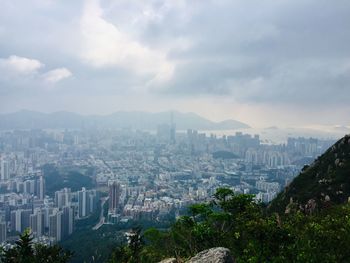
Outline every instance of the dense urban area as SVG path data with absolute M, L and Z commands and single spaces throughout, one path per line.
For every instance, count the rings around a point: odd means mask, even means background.
M 335 141 L 310 138 L 290 138 L 283 144 L 262 144 L 259 135 L 250 135 L 239 132 L 218 137 L 214 134 L 207 135 L 196 130 L 178 131 L 173 123 L 160 125 L 156 131 L 152 132 L 127 129 L 109 130 L 90 129 L 82 130 L 21 130 L 1 131 L 0 136 L 1 170 L 0 195 L 0 241 L 4 247 L 10 246 L 20 233 L 29 227 L 36 243 L 53 244 L 70 238 L 79 222 L 97 214 L 97 219 L 92 228 L 93 232 L 106 224 L 122 224 L 144 220 L 159 222 L 166 220 L 173 220 L 184 213 L 190 204 L 210 200 L 217 187 L 227 187 L 238 193 L 253 193 L 257 202 L 270 202 L 282 188 L 288 184 L 304 165 L 309 163 Z

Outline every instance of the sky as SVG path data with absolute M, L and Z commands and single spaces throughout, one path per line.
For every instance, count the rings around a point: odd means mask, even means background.
M 83 114 L 107 114 L 121 110 L 155 112 L 169 110 L 197 113 L 212 120 L 236 119 L 254 127 L 283 126 L 350 125 L 350 0 L 329 1 L 319 0 L 190 0 L 146 0 L 0 0 L 0 113 L 14 112 L 23 109 L 50 112 L 65 110 Z

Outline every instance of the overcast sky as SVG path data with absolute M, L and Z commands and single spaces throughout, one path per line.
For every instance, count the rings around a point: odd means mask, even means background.
M 49 112 L 64 110 L 87 114 L 104 114 L 122 110 L 160 111 L 173 109 L 186 112 L 192 111 L 213 120 L 236 119 L 257 127 L 276 125 L 350 124 L 350 0 L 329 1 L 317 0 L 218 0 L 211 1 L 187 0 L 120 0 L 0 0 L 0 112 L 10 112 L 25 109 Z

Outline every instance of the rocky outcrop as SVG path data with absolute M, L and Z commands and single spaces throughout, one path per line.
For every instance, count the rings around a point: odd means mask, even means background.
M 178 261 L 174 258 L 167 258 L 169 259 L 165 259 L 159 262 L 160 263 L 177 263 Z
M 188 261 L 188 263 L 234 263 L 235 261 L 232 256 L 229 249 L 221 247 L 216 247 L 218 248 L 213 248 L 206 250 L 203 251 L 199 253 Z
M 184 262 L 188 263 L 235 263 L 235 261 L 231 254 L 230 250 L 226 248 L 222 247 L 215 247 L 217 248 L 212 248 L 201 252 L 187 261 Z M 180 260 L 176 260 L 175 258 L 167 258 L 158 263 L 182 263 L 185 261 Z

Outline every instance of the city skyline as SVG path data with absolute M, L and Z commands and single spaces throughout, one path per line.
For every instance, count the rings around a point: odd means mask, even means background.
M 219 136 L 206 134 L 194 129 L 188 129 L 185 133 L 177 132 L 173 118 L 172 125 L 159 125 L 156 133 L 126 129 L 57 129 L 43 130 L 37 129 L 0 131 L 0 242 L 5 243 L 18 233 L 30 228 L 36 243 L 52 244 L 71 239 L 83 228 L 88 229 L 90 234 L 105 229 L 106 225 L 128 228 L 131 223 L 144 221 L 166 223 L 185 213 L 188 205 L 211 200 L 216 189 L 227 186 L 236 193 L 254 194 L 255 200 L 269 203 L 281 189 L 289 184 L 302 167 L 325 151 L 335 141 L 315 138 L 289 137 L 286 142 L 277 144 L 266 144 L 258 134 L 252 136 L 238 131 L 234 134 Z
M 329 2 L 312 0 L 304 1 L 251 1 L 190 2 L 186 1 L 167 2 L 155 1 L 116 1 L 82 0 L 71 2 L 60 2 L 48 0 L 14 1 L 5 0 L 0 2 L 0 114 L 25 109 L 45 112 L 68 111 L 84 114 L 106 114 L 122 110 L 155 112 L 171 110 L 194 112 L 214 121 L 236 119 L 256 127 L 322 125 L 348 125 L 350 108 L 347 102 L 350 96 L 349 81 L 350 70 L 349 47 L 350 32 L 343 27 L 349 23 L 350 4 L 346 1 Z

